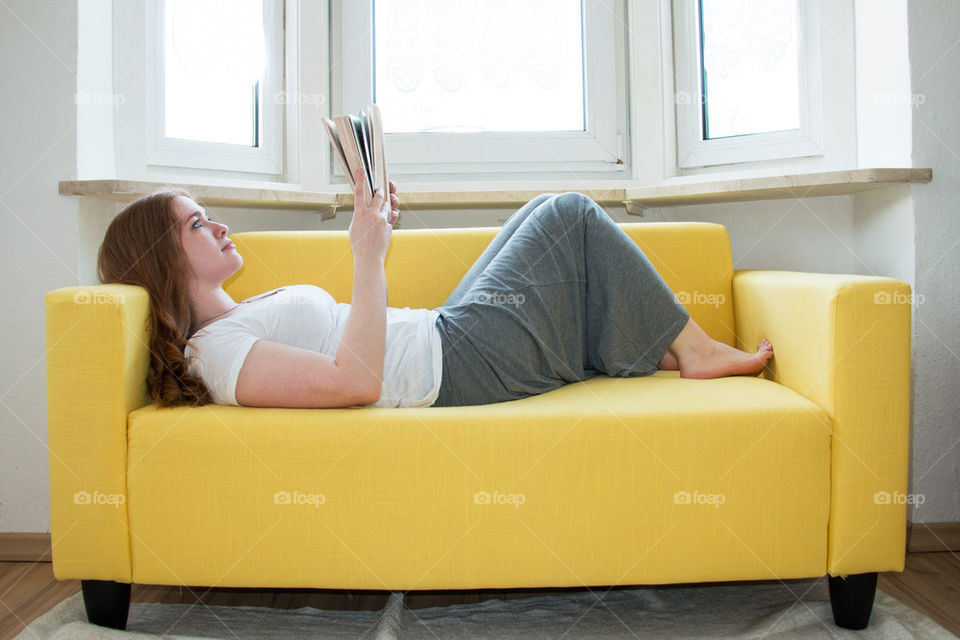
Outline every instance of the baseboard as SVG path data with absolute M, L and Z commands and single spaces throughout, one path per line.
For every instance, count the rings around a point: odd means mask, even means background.
M 917 523 L 907 522 L 907 552 L 927 552 L 960 551 L 960 522 L 924 523 Z
M 28 533 L 16 532 L 14 533 L 0 533 L 0 561 L 9 562 L 23 561 L 34 562 L 52 562 L 51 533 Z

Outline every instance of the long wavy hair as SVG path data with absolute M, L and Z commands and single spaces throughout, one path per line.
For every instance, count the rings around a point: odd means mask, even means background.
M 138 285 L 146 289 L 150 298 L 150 369 L 147 381 L 147 388 L 154 401 L 162 407 L 185 405 L 202 406 L 213 402 L 210 392 L 200 379 L 189 374 L 185 350 L 194 319 L 189 304 L 189 264 L 182 246 L 178 221 L 173 208 L 173 201 L 178 196 L 193 197 L 188 191 L 177 189 L 164 189 L 138 199 L 122 210 L 110 223 L 98 253 L 97 269 L 98 277 L 103 284 L 117 283 Z

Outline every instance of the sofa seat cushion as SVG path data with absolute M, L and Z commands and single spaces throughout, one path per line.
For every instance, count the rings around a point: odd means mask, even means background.
M 595 378 L 530 398 L 488 406 L 399 409 L 273 409 L 212 405 L 190 408 L 143 407 L 129 414 L 127 477 L 133 580 L 141 583 L 221 586 L 383 589 L 453 589 L 644 584 L 813 577 L 825 574 L 830 472 L 831 423 L 823 410 L 792 390 L 762 378 L 735 377 L 712 380 L 684 380 L 675 372 L 661 371 L 643 378 Z

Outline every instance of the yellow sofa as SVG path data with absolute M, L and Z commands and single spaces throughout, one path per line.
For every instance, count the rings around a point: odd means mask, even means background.
M 905 548 L 910 382 L 910 287 L 900 280 L 865 276 L 733 269 L 728 233 L 722 225 L 703 223 L 629 223 L 620 225 L 640 246 L 693 317 L 715 339 L 750 350 L 767 336 L 776 354 L 764 376 L 688 381 L 672 370 L 634 378 L 598 377 L 535 397 L 479 407 L 296 409 L 221 406 L 158 408 L 146 393 L 149 298 L 142 287 L 124 285 L 71 286 L 50 291 L 45 298 L 53 570 L 58 580 L 81 579 L 90 621 L 125 628 L 131 583 L 231 587 L 380 589 L 384 590 L 573 587 L 828 577 L 836 624 L 859 629 L 869 621 L 878 571 L 903 571 Z M 316 283 L 342 302 L 351 299 L 352 263 L 346 231 L 272 232 L 232 235 L 245 264 L 224 286 L 237 301 L 285 284 Z M 386 261 L 390 307 L 440 306 L 498 229 L 395 230 Z

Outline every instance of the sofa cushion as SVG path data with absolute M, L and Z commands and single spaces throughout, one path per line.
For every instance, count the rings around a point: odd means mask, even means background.
M 394 589 L 545 587 L 807 577 L 825 573 L 829 501 L 831 424 L 823 410 L 784 386 L 754 376 L 689 381 L 663 370 L 651 376 L 634 378 L 597 377 L 530 398 L 478 407 L 395 409 L 275 409 L 210 405 L 200 408 L 159 408 L 152 404 L 129 414 L 128 502 L 134 582 L 223 586 Z

